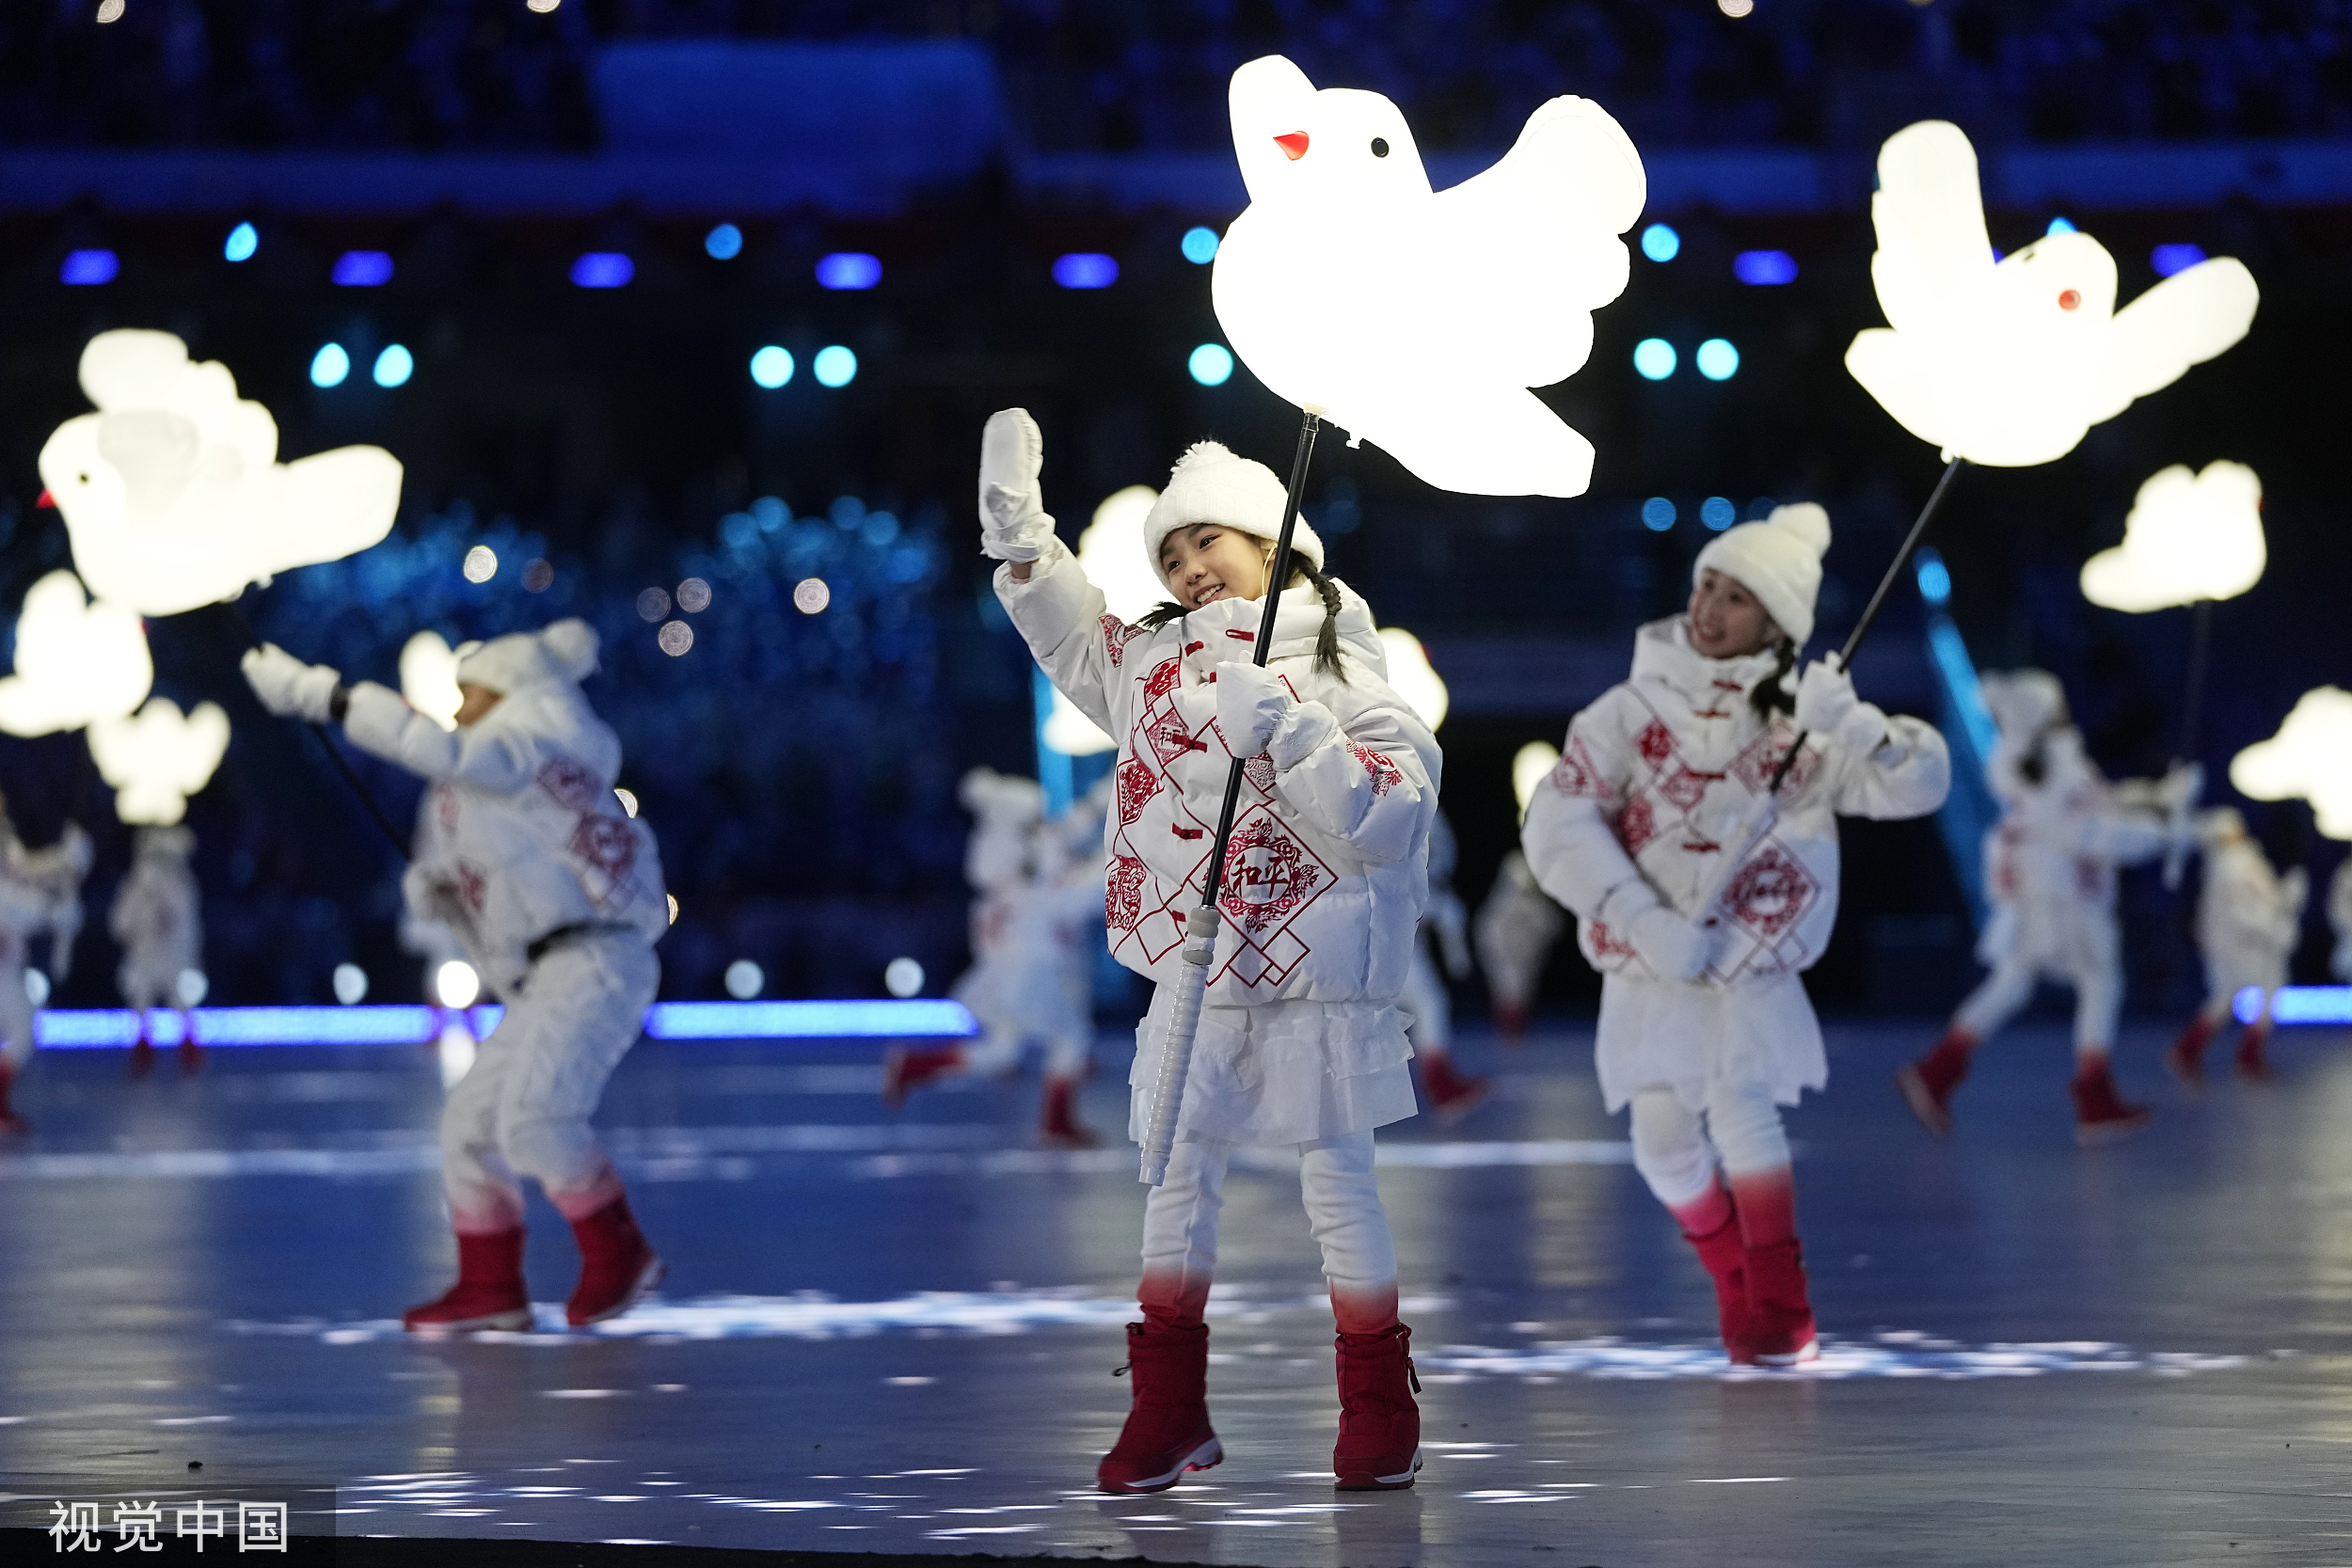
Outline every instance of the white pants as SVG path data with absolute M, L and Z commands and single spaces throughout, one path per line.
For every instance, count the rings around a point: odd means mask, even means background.
M 1302 1196 L 1311 1234 L 1322 1251 L 1324 1274 L 1335 1291 L 1375 1291 L 1392 1286 L 1397 1276 L 1396 1253 L 1374 1175 L 1374 1134 L 1367 1131 L 1300 1144 Z M 1214 1275 L 1223 1183 L 1234 1144 L 1182 1138 L 1175 1144 L 1163 1185 L 1150 1190 L 1147 1199 L 1142 1255 L 1145 1275 L 1184 1280 L 1204 1291 Z
M 978 1040 L 963 1048 L 963 1069 L 974 1074 L 993 1075 L 1011 1072 L 1019 1066 L 1023 1047 L 1029 1037 L 1041 1038 L 1046 1053 L 1045 1070 L 1050 1078 L 1077 1078 L 1085 1072 L 1090 1053 L 1091 1039 L 1089 1035 L 1065 1031 L 1031 1036 L 1015 1029 L 987 1027 Z
M 1704 1115 L 1686 1107 L 1674 1089 L 1659 1085 L 1639 1091 L 1631 1099 L 1631 1129 L 1635 1166 L 1661 1204 L 1676 1209 L 1696 1200 L 1715 1184 L 1717 1165 L 1733 1178 L 1788 1166 L 1791 1158 L 1779 1110 L 1768 1086 L 1758 1084 L 1717 1081 L 1708 1083 Z
M 13 947 L 21 961 L 11 964 L 0 962 L 0 1060 L 4 1060 L 11 1072 L 21 1072 L 35 1052 L 35 1011 L 24 987 L 25 968 L 22 961 L 23 943 L 8 938 L 8 945 Z
M 2030 1002 L 2037 985 L 2043 976 L 2042 967 L 2028 957 L 2012 956 L 2002 958 L 1956 1012 L 1954 1022 L 1980 1041 L 1998 1032 Z M 2090 962 L 2076 965 L 2062 979 L 2072 984 L 2076 995 L 2074 1038 L 2078 1050 L 2108 1051 L 2112 1048 L 2122 1003 L 2122 984 L 2120 963 Z
M 534 1178 L 569 1218 L 599 1206 L 621 1189 L 589 1123 L 608 1077 L 642 1032 L 644 1013 L 658 990 L 660 968 L 651 947 L 634 932 L 606 931 L 561 942 L 541 958 L 447 1101 L 440 1129 L 445 1181 L 456 1228 L 468 1231 L 501 1229 L 521 1223 L 520 1177 Z

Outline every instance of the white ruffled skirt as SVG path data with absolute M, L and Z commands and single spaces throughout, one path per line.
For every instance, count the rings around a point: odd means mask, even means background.
M 1292 1145 L 1370 1130 L 1414 1116 L 1417 1108 L 1410 1067 L 1412 1053 L 1401 1011 L 1391 1002 L 1333 1003 L 1297 1000 L 1241 1007 L 1204 1006 L 1179 1118 L 1179 1136 L 1262 1146 Z M 1162 986 L 1137 1029 L 1137 1049 L 1131 1073 L 1130 1137 L 1140 1145 L 1148 1132 L 1171 1002 L 1168 988 Z
M 1706 982 L 1679 984 L 1612 973 L 1604 976 L 1597 1036 L 1597 1069 L 1607 1109 L 1614 1114 L 1644 1089 L 1668 1086 L 1692 1112 L 1704 1110 L 1710 1080 L 1762 1085 L 1779 1105 L 1796 1105 L 1804 1090 L 1820 1091 L 1827 1083 L 1827 1063 L 1819 1022 L 1799 976 L 1782 974 L 1728 986 Z

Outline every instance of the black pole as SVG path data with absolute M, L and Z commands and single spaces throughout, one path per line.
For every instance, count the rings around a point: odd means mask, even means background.
M 2176 761 L 2189 761 L 2196 753 L 2208 660 L 2215 601 L 2209 598 L 2197 601 L 2193 611 L 2192 639 L 2184 710 L 2183 732 Z
M 1320 411 L 1306 408 L 1297 438 L 1275 553 L 1271 561 L 1265 605 L 1252 654 L 1251 662 L 1262 669 L 1268 661 L 1281 595 L 1287 584 L 1299 499 L 1320 426 Z M 1225 863 L 1248 758 L 1233 758 L 1208 866 L 1201 907 L 1214 910 L 1218 900 Z
M 408 846 L 369 788 L 335 744 L 326 726 L 312 720 L 304 721 L 338 771 L 361 802 L 369 816 L 405 863 L 411 858 Z M 258 649 L 264 644 L 234 601 L 223 601 L 221 606 L 251 648 Z
M 1965 459 L 1955 454 L 1948 460 L 1938 482 L 1841 650 L 1839 668 L 1851 672 L 1853 656 L 1875 622 L 1894 584 L 1917 547 Z M 1800 731 L 1772 777 L 1767 793 L 1776 796 L 1807 737 L 1807 732 Z

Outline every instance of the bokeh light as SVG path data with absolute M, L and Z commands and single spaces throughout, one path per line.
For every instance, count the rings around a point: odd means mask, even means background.
M 1700 343 L 1694 357 L 1694 364 L 1700 374 L 1709 380 L 1719 382 L 1726 380 L 1736 373 L 1740 364 L 1740 356 L 1735 346 L 1726 340 L 1715 337 Z
M 337 964 L 332 974 L 333 991 L 339 1003 L 347 1006 L 354 1006 L 364 1000 L 369 991 L 369 980 L 365 971 L 356 964 L 347 961 Z
M 69 286 L 96 286 L 112 282 L 119 274 L 119 264 L 118 255 L 110 249 L 88 248 L 71 251 L 64 258 L 60 267 L 60 282 Z
M 648 624 L 660 622 L 669 615 L 672 606 L 671 596 L 667 590 L 658 586 L 644 589 L 635 600 L 636 613 Z
M 820 578 L 808 578 L 796 584 L 792 593 L 792 600 L 795 608 L 804 614 L 813 615 L 820 613 L 829 606 L 832 595 L 830 586 Z
M 1094 290 L 1107 288 L 1116 282 L 1120 270 L 1117 261 L 1107 254 L 1080 252 L 1061 255 L 1053 262 L 1052 275 L 1057 285 L 1069 290 Z
M 434 990 L 442 1006 L 460 1009 L 470 1006 L 481 993 L 479 976 L 469 964 L 459 958 L 443 962 L 436 971 L 434 977 Z
M 755 384 L 764 388 L 772 389 L 786 386 L 792 378 L 796 368 L 794 358 L 788 350 L 777 345 L 767 345 L 757 350 L 750 360 L 750 372 Z
M 820 385 L 832 388 L 844 388 L 854 379 L 858 370 L 858 362 L 855 354 L 846 346 L 835 344 L 820 348 L 812 359 L 812 372 Z
M 1660 338 L 1648 338 L 1638 342 L 1633 353 L 1633 364 L 1638 373 L 1647 380 L 1661 381 L 1671 376 L 1677 368 L 1678 356 L 1672 344 Z
M 569 277 L 573 285 L 585 289 L 606 290 L 626 287 L 634 277 L 634 262 L 628 254 L 616 252 L 586 252 L 578 257 L 570 267 Z
M 1781 286 L 1794 283 L 1799 274 L 1798 263 L 1788 252 L 1772 249 L 1742 251 L 1734 257 L 1733 269 L 1738 281 L 1752 286 Z
M 495 552 L 486 545 L 476 545 L 468 550 L 462 564 L 462 572 L 467 580 L 477 583 L 486 582 L 496 575 L 499 563 Z
M 924 967 L 913 958 L 902 956 L 891 960 L 884 969 L 884 986 L 892 996 L 902 999 L 914 997 L 920 993 L 926 981 Z
M 1704 527 L 1713 531 L 1722 531 L 1730 528 L 1737 519 L 1737 506 L 1725 497 L 1716 496 L 1704 499 L 1700 510 L 1700 519 Z
M 757 997 L 764 988 L 766 977 L 760 965 L 748 958 L 738 958 L 728 965 L 723 974 L 723 985 L 730 996 L 739 1001 L 747 1001 Z
M 410 379 L 414 370 L 414 359 L 410 351 L 401 344 L 394 343 L 385 347 L 376 357 L 372 372 L 373 378 L 377 386 L 389 388 L 403 386 Z
M 1641 511 L 1641 519 L 1645 527 L 1653 531 L 1666 531 L 1673 527 L 1677 517 L 1677 511 L 1671 499 L 1663 497 L 1652 497 L 1644 501 Z
M 820 258 L 816 266 L 816 277 L 820 287 L 834 291 L 858 291 L 870 290 L 878 285 L 883 275 L 882 265 L 877 257 L 865 253 L 844 252 L 830 254 Z
M 1196 383 L 1207 387 L 1221 386 L 1230 379 L 1235 363 L 1231 351 L 1220 343 L 1203 343 L 1195 348 L 1188 356 L 1187 369 Z
M 672 620 L 663 625 L 657 635 L 657 641 L 662 652 L 673 657 L 681 657 L 692 648 L 694 637 L 691 627 L 682 620 Z
M 733 223 L 719 223 L 707 233 L 704 244 L 707 254 L 716 260 L 725 261 L 734 259 L 739 255 L 743 247 L 743 238 L 740 229 Z
M 1216 230 L 1203 226 L 1196 226 L 1186 230 L 1181 240 L 1182 254 L 1187 261 L 1196 264 L 1206 264 L 1214 261 L 1220 245 L 1220 237 Z
M 331 282 L 340 287 L 379 287 L 389 283 L 394 275 L 394 261 L 387 252 L 369 250 L 352 250 L 339 256 L 331 270 Z
M 259 239 L 258 231 L 251 222 L 240 222 L 228 233 L 223 249 L 224 259 L 232 263 L 242 262 L 252 258 L 258 250 Z
M 697 612 L 707 610 L 712 601 L 713 592 L 710 584 L 703 578 L 690 577 L 679 583 L 675 595 L 678 609 L 689 613 Z
M 349 353 L 340 343 L 328 342 L 316 351 L 310 367 L 310 379 L 314 386 L 324 388 L 340 386 L 348 376 L 351 367 Z
M 1681 243 L 1677 230 L 1663 223 L 1652 223 L 1643 230 L 1640 239 L 1641 249 L 1645 257 L 1656 262 L 1672 261 L 1678 254 Z

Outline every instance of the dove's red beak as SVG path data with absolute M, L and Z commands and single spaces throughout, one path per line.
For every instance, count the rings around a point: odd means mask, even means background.
M 1282 150 L 1289 160 L 1295 161 L 1304 156 L 1309 148 L 1310 138 L 1308 134 L 1300 132 L 1276 135 L 1274 139 Z
M 35 502 L 36 510 L 55 509 L 56 504 L 55 499 L 48 489 L 44 488 Z

